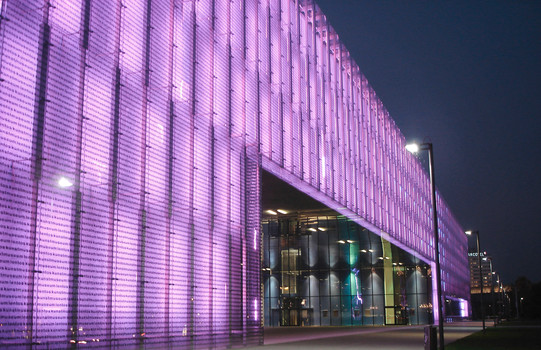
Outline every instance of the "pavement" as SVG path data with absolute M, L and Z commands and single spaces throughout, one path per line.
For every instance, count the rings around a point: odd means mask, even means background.
M 249 348 L 250 349 L 270 350 L 335 349 L 348 349 L 365 350 L 369 349 L 386 350 L 424 350 L 424 325 L 421 326 L 373 326 L 351 327 L 281 327 L 265 328 L 264 346 Z M 481 322 L 470 322 L 466 321 L 444 324 L 444 331 L 445 345 L 483 329 Z

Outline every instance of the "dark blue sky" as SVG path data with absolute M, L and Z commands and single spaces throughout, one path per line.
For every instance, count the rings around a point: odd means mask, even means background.
M 481 248 L 493 256 L 495 270 L 500 272 L 505 283 L 513 282 L 522 275 L 536 282 L 541 280 L 541 146 L 541 1 L 478 1 L 316 0 L 408 141 L 430 139 L 434 146 L 436 184 L 464 229 L 478 229 L 481 235 Z

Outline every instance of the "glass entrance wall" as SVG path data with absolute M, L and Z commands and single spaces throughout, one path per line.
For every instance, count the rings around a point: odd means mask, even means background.
M 331 210 L 306 210 L 301 212 L 264 214 L 263 221 L 263 254 L 264 322 L 266 326 L 357 325 L 409 324 L 425 324 L 431 320 L 431 275 L 430 266 L 421 260 L 401 250 L 375 234 Z

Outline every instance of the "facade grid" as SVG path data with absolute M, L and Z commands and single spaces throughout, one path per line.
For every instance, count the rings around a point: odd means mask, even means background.
M 434 256 L 428 176 L 417 159 L 405 152 L 405 139 L 317 5 L 310 0 L 68 0 L 0 0 L 0 192 L 1 200 L 0 343 L 24 347 L 41 347 L 98 342 L 116 346 L 174 342 L 181 346 L 200 348 L 253 345 L 262 343 L 260 180 L 263 168 L 387 240 L 431 264 Z M 442 198 L 439 207 L 444 292 L 467 300 L 469 275 L 466 256 L 466 237 Z

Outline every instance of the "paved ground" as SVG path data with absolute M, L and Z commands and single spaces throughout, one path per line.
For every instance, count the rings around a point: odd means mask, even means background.
M 424 326 L 384 326 L 379 327 L 311 327 L 265 328 L 265 346 L 250 349 L 271 350 L 334 349 L 349 349 L 364 350 L 368 349 L 387 350 L 398 350 L 402 349 L 413 350 L 424 350 Z M 462 322 L 460 323 L 446 324 L 444 327 L 446 344 L 481 330 L 481 324 L 477 322 Z

